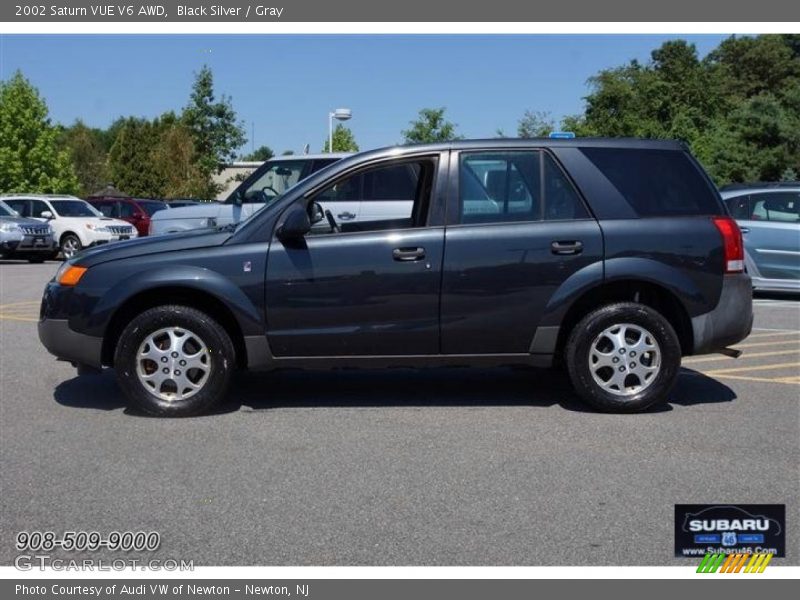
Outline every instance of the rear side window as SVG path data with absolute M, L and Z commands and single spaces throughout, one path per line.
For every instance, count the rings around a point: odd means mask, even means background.
M 732 217 L 736 219 L 741 219 L 745 220 L 750 218 L 751 213 L 750 209 L 749 196 L 747 195 L 731 198 L 726 201 Z
M 582 152 L 610 181 L 640 217 L 703 215 L 715 215 L 721 212 L 717 198 L 703 175 L 684 152 L 671 150 L 604 148 L 583 148 Z
M 771 192 L 773 193 L 755 194 L 751 195 L 751 220 L 766 220 L 780 222 L 796 222 L 800 221 L 800 193 L 794 192 Z
M 537 150 L 511 152 L 462 153 L 459 178 L 460 222 L 464 224 L 583 219 L 589 215 L 577 193 L 559 167 L 549 155 Z

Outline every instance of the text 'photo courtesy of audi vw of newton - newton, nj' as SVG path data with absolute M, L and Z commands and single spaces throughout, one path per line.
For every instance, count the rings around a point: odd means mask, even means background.
M 207 412 L 225 397 L 232 373 L 238 369 L 494 366 L 565 367 L 577 394 L 594 409 L 612 412 L 637 412 L 666 401 L 684 356 L 726 351 L 749 334 L 753 320 L 751 278 L 745 273 L 742 235 L 708 176 L 680 142 L 607 139 L 496 139 L 386 148 L 343 158 L 276 195 L 270 195 L 248 219 L 222 227 L 156 236 L 86 250 L 67 260 L 44 289 L 38 334 L 49 352 L 87 372 L 112 367 L 130 404 L 158 416 L 184 416 Z M 260 178 L 249 178 L 234 193 L 238 199 L 263 193 Z

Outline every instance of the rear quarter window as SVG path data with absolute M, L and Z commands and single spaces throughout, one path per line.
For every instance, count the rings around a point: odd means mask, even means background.
M 640 217 L 707 215 L 722 214 L 722 209 L 715 193 L 701 171 L 683 151 L 670 150 L 605 148 L 585 148 L 581 151 L 605 176 L 620 193 Z

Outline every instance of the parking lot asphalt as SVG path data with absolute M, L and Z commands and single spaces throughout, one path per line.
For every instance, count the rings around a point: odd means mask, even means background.
M 180 420 L 153 420 L 127 409 L 112 372 L 78 378 L 70 365 L 55 361 L 38 342 L 36 327 L 40 292 L 59 264 L 0 263 L 0 564 L 14 563 L 14 537 L 20 530 L 160 531 L 162 548 L 141 558 L 194 560 L 195 565 L 683 565 L 698 561 L 673 558 L 673 512 L 675 503 L 785 503 L 787 507 L 787 559 L 774 559 L 773 564 L 800 563 L 800 299 L 776 296 L 756 298 L 754 333 L 738 346 L 745 354 L 737 360 L 717 355 L 688 358 L 668 406 L 640 415 L 607 415 L 588 411 L 576 400 L 564 373 L 503 369 L 251 374 L 237 376 L 228 402 L 214 415 Z M 120 553 L 98 552 L 93 557 L 119 558 Z M 53 551 L 53 557 L 78 558 L 67 552 Z

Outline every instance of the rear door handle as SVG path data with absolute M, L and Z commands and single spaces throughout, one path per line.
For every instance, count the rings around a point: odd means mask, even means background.
M 340 213 L 336 216 L 341 220 L 351 220 L 355 218 L 357 216 L 353 213 L 349 212 L 345 211 L 345 212 Z
M 405 262 L 421 260 L 425 258 L 425 249 L 420 247 L 414 248 L 397 248 L 392 251 L 393 260 Z
M 740 230 L 742 234 L 745 234 L 750 232 L 750 228 L 746 227 L 740 227 Z
M 583 245 L 581 241 L 553 241 L 551 245 L 551 253 L 558 255 L 573 255 L 582 253 Z

